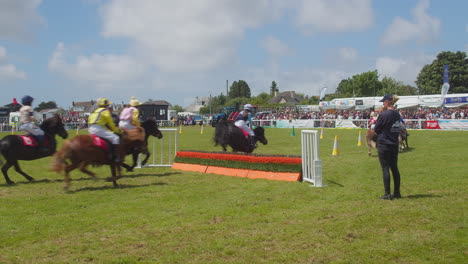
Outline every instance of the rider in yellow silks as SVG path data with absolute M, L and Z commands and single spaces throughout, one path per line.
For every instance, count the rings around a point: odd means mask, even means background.
M 116 127 L 112 118 L 112 114 L 108 108 L 112 103 L 106 98 L 98 98 L 97 103 L 99 107 L 90 115 L 88 120 L 89 130 L 88 128 L 90 134 L 95 135 L 108 140 L 112 143 L 112 147 L 113 157 L 115 162 L 122 162 L 124 157 L 120 145 L 120 139 L 119 135 L 123 134 L 122 130 Z

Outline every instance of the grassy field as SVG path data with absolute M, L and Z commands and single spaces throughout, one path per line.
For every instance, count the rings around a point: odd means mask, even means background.
M 119 180 L 120 188 L 112 188 L 112 184 L 103 180 L 96 181 L 77 171 L 72 172 L 71 193 L 63 192 L 63 176 L 50 172 L 50 158 L 20 163 L 23 169 L 37 180 L 30 183 L 12 169 L 9 176 L 17 185 L 7 186 L 1 177 L 0 184 L 0 263 L 467 263 L 466 201 L 467 195 L 468 131 L 410 131 L 409 144 L 412 149 L 399 155 L 399 165 L 402 177 L 402 199 L 390 201 L 377 199 L 384 193 L 380 167 L 374 150 L 372 157 L 368 157 L 366 146 L 357 147 L 358 130 L 331 130 L 324 130 L 324 139 L 320 140 L 320 150 L 325 188 L 314 188 L 306 183 L 257 180 L 208 174 L 182 172 L 166 168 L 150 168 L 138 169 Z M 269 144 L 258 148 L 255 152 L 261 154 L 301 155 L 300 130 L 296 129 L 296 136 L 291 136 L 291 129 L 265 129 Z M 213 130 L 207 126 L 201 135 L 199 127 L 185 128 L 179 136 L 179 150 L 221 151 L 220 147 L 215 148 L 211 141 Z M 91 168 L 102 178 L 110 175 L 108 167 Z M 332 155 L 334 135 L 338 135 L 340 156 Z

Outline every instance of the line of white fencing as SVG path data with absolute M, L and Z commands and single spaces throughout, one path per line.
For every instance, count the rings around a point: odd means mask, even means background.
M 150 137 L 152 142 L 148 141 L 148 146 L 152 146 L 151 157 L 149 162 L 142 167 L 171 167 L 174 159 L 177 152 L 178 146 L 178 129 L 161 128 L 160 130 L 164 136 L 160 139 L 154 137 Z M 140 153 L 138 160 L 138 164 L 136 168 L 142 168 L 141 163 L 142 161 Z
M 314 187 L 323 187 L 322 180 L 322 163 L 319 156 L 319 138 L 317 130 L 302 130 L 301 133 L 302 157 L 302 177 L 304 181 L 314 184 Z

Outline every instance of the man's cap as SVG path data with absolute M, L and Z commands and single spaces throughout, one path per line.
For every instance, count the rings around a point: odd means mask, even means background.
M 378 102 L 383 102 L 389 100 L 387 101 L 391 101 L 393 100 L 393 96 L 391 94 L 387 94 Z

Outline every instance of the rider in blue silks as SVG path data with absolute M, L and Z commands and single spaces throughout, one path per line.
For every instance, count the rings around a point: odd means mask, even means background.
M 248 121 L 250 126 L 252 126 L 251 113 L 253 110 L 253 106 L 250 104 L 246 104 L 243 109 L 244 110 L 240 112 L 235 121 L 235 125 L 240 128 L 246 131 L 249 135 L 249 141 L 252 148 L 255 148 L 255 140 L 254 138 L 255 134 L 251 128 L 247 125 L 247 121 Z

